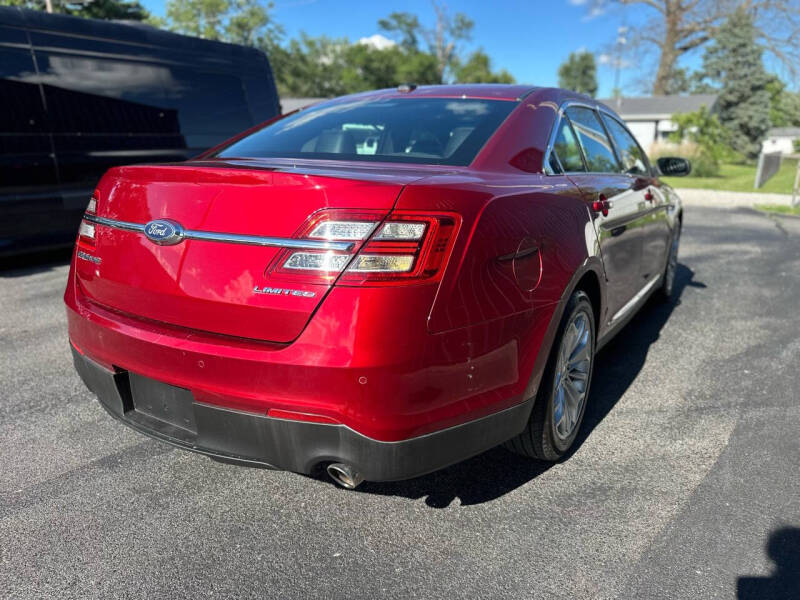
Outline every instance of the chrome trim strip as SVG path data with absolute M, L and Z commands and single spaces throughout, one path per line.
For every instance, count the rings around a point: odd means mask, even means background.
M 352 242 L 344 242 L 272 237 L 188 230 L 183 231 L 184 239 L 251 245 L 267 247 L 275 247 L 312 250 L 328 250 L 350 252 L 356 245 Z M 144 224 L 135 223 L 117 220 L 86 214 L 83 218 L 90 222 L 122 230 L 140 233 L 144 232 Z
M 614 314 L 609 324 L 613 324 L 633 309 L 643 298 L 658 282 L 661 277 L 661 273 L 655 276 L 644 286 L 621 308 Z
M 90 222 L 118 229 L 142 233 L 144 232 L 144 225 L 130 222 L 110 219 L 89 214 L 85 214 L 83 219 Z

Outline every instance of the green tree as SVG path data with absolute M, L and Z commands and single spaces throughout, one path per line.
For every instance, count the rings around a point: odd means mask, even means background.
M 52 0 L 53 12 L 88 18 L 108 20 L 126 20 L 143 21 L 148 19 L 150 15 L 146 9 L 136 0 L 93 0 L 89 2 L 77 0 Z M 2 4 L 43 11 L 47 9 L 45 0 L 3 0 Z
M 711 114 L 707 107 L 703 106 L 697 111 L 690 113 L 676 114 L 671 117 L 677 128 L 670 136 L 671 141 L 678 143 L 688 140 L 696 146 L 695 153 L 691 156 L 694 174 L 702 177 L 718 175 L 721 163 L 741 159 L 736 153 L 731 150 L 730 142 L 731 134 L 721 123 L 716 114 Z
M 596 95 L 598 87 L 596 76 L 597 69 L 594 57 L 590 52 L 582 51 L 583 52 L 571 53 L 566 61 L 562 63 L 558 70 L 558 77 L 559 87 L 571 90 L 594 97 Z
M 397 41 L 399 45 L 407 50 L 419 51 L 419 38 L 423 30 L 417 16 L 406 12 L 393 12 L 389 16 L 378 21 L 378 25 L 380 29 L 388 33 L 396 34 L 399 38 Z
M 770 126 L 770 93 L 768 88 L 771 78 L 764 68 L 762 57 L 763 49 L 756 43 L 756 30 L 751 17 L 741 9 L 733 13 L 727 21 L 720 27 L 713 44 L 706 48 L 703 59 L 702 76 L 721 87 L 716 107 L 720 122 L 730 133 L 730 142 L 735 150 L 750 159 L 757 157 L 761 148 L 761 143 Z
M 271 47 L 277 44 L 283 34 L 283 29 L 272 20 L 271 13 L 274 3 L 255 0 L 167 0 L 165 28 L 178 33 L 250 46 Z
M 450 14 L 444 4 L 434 1 L 433 6 L 436 17 L 436 24 L 431 28 L 426 28 L 422 26 L 417 16 L 406 12 L 393 12 L 386 18 L 378 21 L 379 27 L 384 31 L 395 36 L 397 43 L 406 50 L 415 51 L 420 51 L 420 39 L 426 42 L 428 52 L 436 58 L 438 77 L 438 83 L 444 82 L 451 73 L 458 58 L 459 44 L 470 40 L 474 23 L 469 17 L 462 13 Z
M 767 85 L 767 89 L 770 96 L 770 121 L 773 127 L 795 127 L 800 126 L 800 94 L 786 90 L 786 85 L 778 77 L 773 75 Z
M 509 72 L 504 69 L 499 71 L 493 71 L 491 67 L 491 59 L 484 51 L 479 49 L 470 54 L 466 61 L 462 63 L 458 60 L 454 61 L 453 70 L 455 81 L 461 83 L 515 83 L 514 77 Z

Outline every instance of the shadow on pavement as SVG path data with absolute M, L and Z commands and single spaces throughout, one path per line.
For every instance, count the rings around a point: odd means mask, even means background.
M 768 577 L 739 577 L 737 581 L 737 599 L 742 600 L 759 600 L 764 599 L 779 600 L 800 599 L 800 528 L 794 527 L 785 527 L 772 532 L 765 548 L 766 553 L 775 564 L 773 574 Z
M 27 276 L 33 274 L 50 271 L 55 268 L 69 264 L 72 253 L 72 248 L 69 247 L 5 257 L 0 257 L 0 279 L 5 278 L 14 278 Z
M 472 505 L 494 500 L 527 483 L 549 469 L 553 463 L 537 461 L 513 454 L 500 446 L 477 456 L 442 470 L 411 480 L 396 482 L 365 482 L 356 491 L 362 493 L 399 496 L 414 499 L 424 498 L 427 505 L 433 508 L 445 508 L 458 498 L 462 505 Z M 649 346 L 658 339 L 661 330 L 680 299 L 683 290 L 687 287 L 706 288 L 705 284 L 694 280 L 694 271 L 681 264 L 676 272 L 675 299 L 672 303 L 649 302 L 632 320 L 597 356 L 590 397 L 581 430 L 571 451 L 563 460 L 568 459 L 612 409 L 637 376 L 645 362 Z

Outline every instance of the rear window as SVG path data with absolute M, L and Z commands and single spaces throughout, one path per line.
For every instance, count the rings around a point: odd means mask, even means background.
M 325 104 L 310 108 L 269 125 L 233 143 L 217 153 L 217 157 L 259 158 L 265 157 L 308 158 L 439 164 L 467 166 L 497 128 L 516 106 L 516 102 L 502 100 L 425 98 L 417 99 L 397 99 L 357 100 Z

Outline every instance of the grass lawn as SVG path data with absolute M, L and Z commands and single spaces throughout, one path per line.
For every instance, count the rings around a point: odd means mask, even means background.
M 775 213 L 782 214 L 795 215 L 800 216 L 800 206 L 795 206 L 793 207 L 785 205 L 765 204 L 755 204 L 754 207 L 759 210 Z
M 797 160 L 784 159 L 778 172 L 763 186 L 755 191 L 753 187 L 756 169 L 755 165 L 743 165 L 725 164 L 721 166 L 720 176 L 702 178 L 692 176 L 684 177 L 664 177 L 663 179 L 672 186 L 678 188 L 689 188 L 723 190 L 744 192 L 775 193 L 791 194 L 797 167 Z

